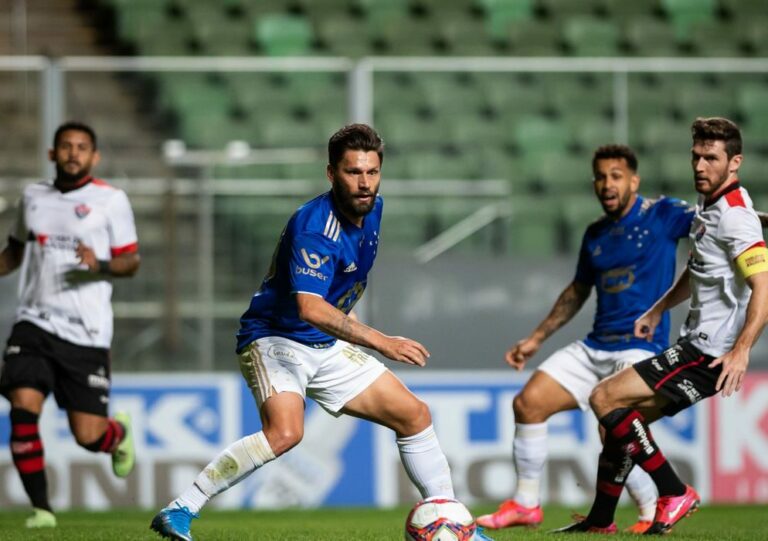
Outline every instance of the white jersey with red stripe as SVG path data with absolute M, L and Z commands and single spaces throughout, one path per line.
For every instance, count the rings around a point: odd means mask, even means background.
M 113 331 L 113 318 L 111 302 L 112 284 L 102 276 L 88 272 L 86 267 L 77 261 L 76 248 L 79 242 L 91 248 L 98 260 L 106 260 L 123 253 L 136 252 L 138 247 L 134 217 L 126 193 L 98 179 L 93 180 L 72 191 L 62 192 L 49 180 L 27 186 L 21 199 L 15 224 L 9 234 L 12 239 L 25 244 L 19 287 L 19 304 L 16 314 L 16 321 L 28 321 L 68 342 L 89 347 L 110 348 Z
M 706 354 L 718 357 L 731 350 L 743 327 L 751 291 L 736 264 L 736 259 L 747 250 L 755 246 L 764 246 L 761 225 L 747 191 L 736 182 L 727 187 L 714 201 L 707 201 L 700 195 L 691 229 L 690 236 L 691 251 L 688 262 L 691 293 L 689 314 L 681 330 L 681 336 L 689 338 L 696 347 Z

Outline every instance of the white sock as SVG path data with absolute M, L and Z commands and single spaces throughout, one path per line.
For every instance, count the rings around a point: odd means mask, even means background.
M 242 438 L 225 449 L 199 474 L 193 485 L 170 505 L 177 504 L 182 507 L 187 507 L 192 513 L 198 513 L 211 498 L 239 482 L 258 468 L 276 458 L 263 432 L 258 433 Z
M 403 437 L 396 440 L 403 465 L 409 477 L 421 494 L 422 498 L 434 497 L 439 496 L 449 498 L 454 498 L 454 492 L 448 462 L 440 446 L 432 425 L 414 436 Z
M 524 507 L 535 507 L 539 505 L 540 495 L 540 482 L 545 462 L 547 458 L 547 423 L 537 423 L 525 424 L 517 423 L 513 443 L 513 456 L 517 478 L 517 485 L 514 500 Z
M 654 520 L 657 497 L 657 492 L 655 484 L 647 473 L 641 467 L 633 467 L 628 476 L 625 485 L 630 495 L 639 509 L 639 520 L 650 521 Z

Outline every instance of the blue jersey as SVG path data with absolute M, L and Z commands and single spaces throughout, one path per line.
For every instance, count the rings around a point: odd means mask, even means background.
M 269 336 L 281 336 L 314 347 L 327 347 L 334 343 L 335 339 L 303 321 L 299 319 L 295 293 L 305 293 L 320 296 L 333 306 L 346 313 L 350 312 L 366 288 L 368 274 L 373 265 L 377 252 L 383 204 L 382 198 L 377 196 L 373 209 L 364 219 L 362 228 L 353 224 L 337 209 L 330 191 L 301 206 L 290 219 L 282 234 L 267 275 L 252 299 L 248 309 L 241 318 L 241 327 L 237 335 L 237 352 L 241 351 L 254 340 Z
M 595 287 L 597 294 L 597 310 L 592 331 L 585 340 L 586 345 L 597 349 L 613 351 L 637 348 L 658 352 L 667 347 L 670 323 L 669 313 L 665 313 L 650 342 L 634 337 L 634 321 L 655 303 L 671 286 L 675 278 L 676 248 L 678 240 L 688 236 L 695 210 L 684 202 L 674 198 L 646 199 L 639 196 L 628 214 L 617 221 L 604 217 L 589 226 L 583 238 L 575 280 L 580 283 Z

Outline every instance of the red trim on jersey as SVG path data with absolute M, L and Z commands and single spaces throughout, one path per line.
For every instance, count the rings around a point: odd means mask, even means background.
M 721 198 L 726 195 L 739 189 L 740 185 L 738 178 L 727 185 L 714 194 L 709 198 L 705 200 L 704 208 L 705 208 L 714 204 Z M 728 200 L 729 204 L 733 205 L 730 200 Z
M 102 179 L 94 178 L 92 180 L 92 184 L 96 186 L 104 187 L 114 189 L 116 188 Z
M 138 250 L 138 244 L 139 243 L 135 242 L 121 247 L 112 247 L 111 252 L 112 258 L 126 253 L 136 253 Z
M 740 190 L 736 190 L 730 192 L 725 195 L 725 199 L 731 207 L 746 207 L 746 205 Z
M 681 366 L 677 368 L 668 374 L 664 377 L 654 386 L 654 390 L 658 390 L 664 383 L 677 374 L 682 371 L 688 368 L 701 364 L 705 359 L 703 355 L 696 360 Z

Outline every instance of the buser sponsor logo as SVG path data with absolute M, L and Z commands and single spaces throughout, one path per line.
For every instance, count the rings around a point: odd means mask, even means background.
M 329 255 L 322 258 L 316 254 L 312 253 L 308 254 L 304 248 L 302 248 L 301 251 L 302 256 L 306 264 L 312 269 L 317 269 L 321 267 L 324 263 L 328 261 Z
M 297 265 L 295 269 L 295 274 L 301 274 L 317 278 L 325 282 L 328 278 L 328 276 L 321 272 L 311 268 L 307 268 Z

